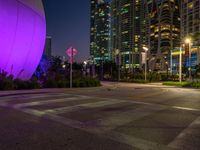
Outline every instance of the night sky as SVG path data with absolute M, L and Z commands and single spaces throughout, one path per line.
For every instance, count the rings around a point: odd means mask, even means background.
M 47 25 L 47 34 L 48 36 L 52 36 L 52 45 L 53 55 L 64 56 L 65 56 L 65 52 L 68 47 L 72 46 L 78 50 L 79 52 L 76 58 L 76 60 L 80 62 L 89 57 L 89 35 L 90 29 L 89 31 L 90 23 L 90 0 L 43 0 L 45 9 Z

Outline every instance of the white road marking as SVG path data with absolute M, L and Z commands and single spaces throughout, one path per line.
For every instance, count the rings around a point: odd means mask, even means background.
M 98 120 L 98 128 L 102 128 L 99 130 L 103 131 L 103 129 L 106 133 L 108 130 L 112 130 L 120 126 L 122 126 L 131 122 L 142 118 L 146 116 L 148 116 L 159 111 L 166 109 L 165 107 L 155 107 L 144 106 L 131 110 L 116 114 L 105 116 L 105 117 Z
M 173 148 L 168 147 L 165 145 L 164 145 L 157 143 L 149 141 L 131 136 L 121 133 L 117 132 L 111 132 L 107 134 L 106 137 L 115 141 L 129 145 L 133 147 L 138 148 L 142 150 L 173 150 Z
M 53 103 L 66 102 L 71 101 L 75 101 L 89 99 L 88 97 L 71 97 L 67 98 L 63 98 L 50 100 L 37 101 L 35 102 L 23 103 L 17 104 L 13 107 L 18 108 L 26 107 L 35 106 L 39 106 Z
M 29 105 L 24 106 L 24 104 L 19 105 L 19 104 L 15 105 L 14 108 L 23 112 L 39 117 L 45 117 L 73 128 L 77 128 L 95 134 L 100 134 L 100 135 L 113 140 L 130 145 L 131 146 L 144 150 L 150 150 L 148 149 L 157 150 L 167 150 L 175 148 L 176 148 L 180 145 L 177 146 L 177 141 L 180 141 L 180 138 L 177 140 L 168 145 L 172 148 L 170 148 L 161 144 L 156 143 L 137 138 L 133 136 L 126 135 L 121 133 L 111 131 L 112 129 L 130 122 L 141 118 L 147 116 L 160 110 L 166 109 L 171 107 L 149 103 L 138 102 L 136 101 L 124 100 L 104 98 L 97 98 L 104 101 L 95 102 L 91 103 L 81 104 L 73 106 L 63 107 L 51 110 L 41 111 L 25 108 L 26 107 L 30 105 L 41 105 L 38 103 L 36 103 L 32 102 L 27 104 Z M 102 119 L 100 123 L 100 127 L 94 128 L 89 125 L 88 127 L 86 122 L 85 123 L 56 115 L 57 114 L 66 112 L 71 111 L 79 110 L 82 108 L 93 108 L 104 107 L 110 105 L 122 103 L 123 102 L 125 102 L 141 104 L 145 105 L 144 107 L 138 108 L 132 111 L 128 111 L 124 113 L 118 115 L 112 116 L 106 116 Z M 80 99 L 94 98 L 95 100 L 95 97 L 82 96 L 78 95 L 79 96 L 75 98 L 82 100 Z M 44 101 L 42 105 L 47 104 L 53 102 L 57 102 L 57 99 L 52 100 Z M 171 106 L 175 109 L 183 109 L 182 107 L 180 108 L 175 106 Z M 199 120 L 193 124 L 195 124 L 195 125 L 200 122 L 200 120 Z M 179 137 L 182 137 L 187 136 L 184 134 Z M 60 101 L 63 101 L 67 99 L 65 99 L 60 99 Z M 189 132 L 193 132 L 187 130 L 187 135 L 188 133 Z M 156 107 L 150 107 L 150 105 L 151 105 Z M 121 123 L 120 118 L 123 119 Z M 187 110 L 189 109 L 185 109 L 183 110 Z M 117 123 L 117 119 L 118 121 L 119 123 Z
M 46 110 L 43 112 L 48 113 L 59 114 L 68 112 L 76 110 L 83 108 L 96 108 L 105 106 L 119 103 L 123 102 L 124 101 L 116 100 L 118 101 L 114 100 L 109 100 L 111 101 L 104 101 L 94 102 L 83 104 L 81 104 L 73 106 L 62 107 L 54 109 Z
M 173 106 L 171 107 L 177 109 L 182 110 L 195 111 L 200 111 L 200 109 L 197 109 L 185 107 Z
M 47 118 L 52 120 L 56 122 L 58 122 L 70 127 L 79 129 L 85 131 L 89 133 L 101 135 L 99 136 L 110 139 L 121 143 L 126 144 L 133 147 L 138 148 L 142 150 L 173 150 L 173 148 L 170 148 L 164 145 L 157 143 L 156 143 L 142 139 L 137 138 L 133 136 L 131 136 L 117 132 L 109 131 L 105 133 L 106 132 L 97 131 L 99 132 L 94 131 L 89 128 L 83 123 L 82 122 L 70 119 L 55 115 L 50 114 L 50 115 L 44 117 L 48 117 Z
M 25 99 L 31 100 L 29 99 L 45 98 L 51 98 L 55 96 L 55 97 L 58 96 L 70 96 L 73 94 L 67 94 L 63 93 L 58 95 L 54 95 L 46 93 L 44 94 L 33 94 L 19 95 L 7 96 L 9 97 L 5 96 L 7 97 L 1 97 L 0 99 L 0 103 L 3 102 L 7 102 L 11 101 L 16 98 L 22 99 L 26 100 Z
M 191 149 L 191 148 L 194 143 L 189 143 L 189 141 L 194 141 L 191 139 L 195 138 L 194 139 L 199 137 L 200 129 L 200 117 L 197 118 L 197 119 L 193 121 L 190 125 L 177 136 L 168 146 L 174 148 L 181 149 L 185 148 L 183 149 Z
M 126 102 L 134 104 L 149 105 L 157 107 L 161 107 L 170 108 L 181 110 L 194 111 L 199 111 L 200 113 L 200 109 L 198 109 L 187 107 L 173 106 L 168 105 L 160 104 L 145 102 L 130 100 L 126 100 L 118 99 L 108 98 L 94 97 L 89 97 L 91 98 L 105 100 L 114 100 L 118 101 L 120 100 L 122 102 Z M 78 96 L 83 96 L 81 95 L 75 95 Z

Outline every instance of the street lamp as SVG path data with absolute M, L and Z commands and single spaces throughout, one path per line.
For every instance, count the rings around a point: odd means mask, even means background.
M 147 53 L 149 49 L 147 47 L 143 46 L 143 50 L 145 51 L 145 82 L 147 79 Z
M 188 44 L 189 54 L 189 80 L 191 80 L 191 38 L 186 38 L 185 41 L 186 44 Z
M 191 39 L 190 38 L 186 38 L 185 41 L 185 43 L 189 44 L 190 42 L 191 44 Z
M 115 55 L 119 58 L 115 59 L 117 60 L 118 70 L 118 81 L 120 81 L 120 63 L 121 59 L 120 55 L 120 51 L 121 50 L 117 49 L 115 51 Z
M 168 61 L 165 61 L 166 67 L 167 81 L 168 79 Z
M 83 73 L 86 77 L 87 75 L 87 63 L 89 62 L 85 61 L 83 63 L 83 67 L 84 67 L 83 69 Z
M 182 82 L 182 48 L 180 44 L 180 48 L 179 61 L 179 82 Z
M 63 63 L 62 68 L 65 69 L 66 67 L 65 63 L 64 65 Z
M 102 81 L 104 78 L 104 50 L 101 51 L 101 57 L 102 55 L 101 60 L 102 58 L 101 63 L 101 77 L 100 77 Z

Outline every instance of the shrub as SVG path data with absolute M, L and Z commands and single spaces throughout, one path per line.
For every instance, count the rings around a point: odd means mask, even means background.
M 200 88 L 200 82 L 198 81 L 194 82 L 188 82 L 188 84 L 183 85 L 183 87 L 187 87 L 196 88 Z
M 27 81 L 24 81 L 17 79 L 15 80 L 14 81 L 14 88 L 18 90 L 25 89 L 29 88 L 28 87 L 28 85 Z
M 64 80 L 60 80 L 58 81 L 57 82 L 57 87 L 60 88 L 64 88 L 68 85 L 66 85 L 66 81 Z
M 18 90 L 25 89 L 35 89 L 40 88 L 40 85 L 38 81 L 36 80 L 38 79 L 33 79 L 25 81 L 18 79 L 16 79 L 12 82 L 14 82 L 14 89 Z
M 14 84 L 13 81 L 8 78 L 4 78 L 0 79 L 0 90 L 12 90 L 14 88 Z
M 0 90 L 8 90 L 17 89 L 15 90 L 27 89 L 46 88 L 67 88 L 70 86 L 69 79 L 68 79 L 64 76 L 60 75 L 52 76 L 50 76 L 47 80 L 46 77 L 39 80 L 37 78 L 33 78 L 30 80 L 25 81 L 18 79 L 13 79 L 13 77 L 11 76 L 7 76 L 7 73 L 3 72 L 0 71 Z M 81 78 L 73 79 L 73 87 L 91 87 L 100 86 L 100 81 L 96 79 L 90 78 L 83 78 L 85 77 Z
M 41 88 L 41 86 L 39 82 L 36 78 L 32 78 L 29 83 L 29 87 L 32 89 L 36 89 Z
M 79 87 L 80 87 L 80 81 L 77 79 L 75 79 L 74 81 L 73 79 L 72 86 L 76 88 Z
M 161 74 L 160 77 L 161 77 L 161 81 L 167 81 L 168 79 L 168 75 L 166 74 Z
M 93 87 L 100 86 L 100 81 L 96 79 L 90 78 L 81 78 L 79 79 L 74 79 L 73 82 L 73 87 Z
M 81 87 L 87 87 L 87 84 L 84 79 L 81 79 L 79 85 Z
M 187 85 L 191 83 L 187 82 L 178 82 L 171 81 L 167 82 L 164 82 L 163 85 L 176 86 L 181 86 L 182 87 Z
M 157 73 L 149 73 L 147 77 L 147 78 L 149 81 L 150 82 L 160 81 L 161 79 L 161 75 Z
M 44 87 L 47 88 L 57 88 L 57 81 L 51 78 L 48 78 L 50 79 L 46 79 L 48 80 L 44 82 Z

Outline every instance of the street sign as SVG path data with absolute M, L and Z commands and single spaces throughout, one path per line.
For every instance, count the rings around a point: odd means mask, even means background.
M 79 52 L 75 49 L 76 48 L 71 47 L 67 49 L 66 54 L 71 58 L 69 59 L 70 61 L 68 62 L 73 63 L 74 56 Z
M 66 52 L 69 57 L 74 57 L 78 52 L 75 48 L 71 47 L 69 49 L 68 48 Z
M 75 48 L 71 47 L 68 49 L 67 49 L 66 53 L 70 58 L 70 88 L 72 88 L 72 82 L 73 78 L 72 80 L 73 76 L 72 78 L 73 74 L 73 69 L 72 71 L 73 67 L 72 68 L 73 64 L 73 59 L 74 57 L 78 52 Z

